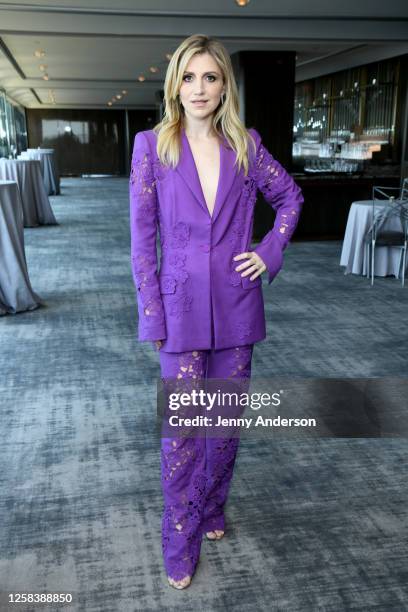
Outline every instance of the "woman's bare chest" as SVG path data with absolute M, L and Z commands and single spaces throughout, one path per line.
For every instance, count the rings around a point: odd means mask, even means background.
M 205 145 L 190 142 L 190 147 L 195 163 L 202 190 L 207 207 L 212 216 L 214 208 L 217 191 L 220 175 L 220 147 L 218 139 Z

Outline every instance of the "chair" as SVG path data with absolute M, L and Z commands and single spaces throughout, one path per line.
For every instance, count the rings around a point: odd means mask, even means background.
M 371 275 L 371 285 L 373 285 L 375 272 L 374 267 L 376 246 L 383 246 L 397 248 L 401 250 L 398 272 L 398 278 L 402 262 L 402 287 L 404 286 L 408 237 L 408 180 L 404 180 L 402 188 L 385 187 L 375 186 L 372 191 L 372 224 L 367 233 L 365 239 L 366 256 L 367 266 L 367 279 Z M 388 230 L 383 226 L 394 217 L 399 217 L 401 224 L 401 230 Z

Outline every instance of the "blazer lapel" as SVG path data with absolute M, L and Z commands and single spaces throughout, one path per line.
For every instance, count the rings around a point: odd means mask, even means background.
M 237 170 L 234 166 L 236 155 L 235 151 L 230 146 L 225 136 L 222 136 L 222 140 L 220 148 L 220 173 L 214 208 L 212 218 L 213 223 L 218 216 L 225 202 L 235 180 L 237 176 Z
M 231 188 L 237 173 L 233 166 L 235 161 L 235 153 L 223 135 L 220 147 L 220 172 L 215 201 L 213 215 L 211 216 L 206 204 L 198 173 L 192 152 L 184 128 L 181 128 L 181 155 L 176 170 L 183 179 L 206 214 L 214 221 L 217 217 Z

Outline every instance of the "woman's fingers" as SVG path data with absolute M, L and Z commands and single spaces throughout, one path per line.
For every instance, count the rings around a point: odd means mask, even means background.
M 262 273 L 262 270 L 260 269 L 256 266 L 251 266 L 251 268 L 250 268 L 241 274 L 241 277 L 245 277 L 254 274 L 254 276 L 251 276 L 250 280 L 253 280 Z
M 252 273 L 257 272 L 257 274 L 249 280 L 253 280 L 263 272 L 266 270 L 266 266 L 263 261 L 257 253 L 253 252 L 244 252 L 234 257 L 234 262 L 245 258 L 244 262 L 235 268 L 235 271 L 239 272 L 245 269 L 245 272 L 240 276 L 247 276 Z

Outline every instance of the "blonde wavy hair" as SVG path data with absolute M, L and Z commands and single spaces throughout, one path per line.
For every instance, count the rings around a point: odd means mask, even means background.
M 238 92 L 230 57 L 224 46 L 218 41 L 202 34 L 195 34 L 184 40 L 173 54 L 167 69 L 164 86 L 164 114 L 161 122 L 154 126 L 153 130 L 157 135 L 157 154 L 162 164 L 174 167 L 178 164 L 181 150 L 181 129 L 183 125 L 184 110 L 181 104 L 179 96 L 183 75 L 190 60 L 196 54 L 208 53 L 213 57 L 222 73 L 225 90 L 225 97 L 224 102 L 219 104 L 213 116 L 213 128 L 219 136 L 224 135 L 229 144 L 236 154 L 235 164 L 238 164 L 238 171 L 243 167 L 246 176 L 248 172 L 249 162 L 249 141 L 253 142 L 254 152 L 256 148 L 256 143 L 245 127 L 239 117 L 239 111 Z

